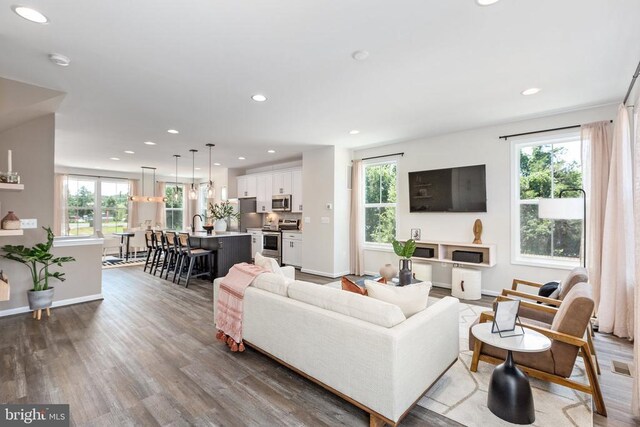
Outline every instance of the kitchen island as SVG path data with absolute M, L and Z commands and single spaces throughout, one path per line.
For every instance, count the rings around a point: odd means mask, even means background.
M 198 247 L 211 250 L 217 250 L 217 272 L 216 277 L 222 277 L 226 275 L 231 267 L 235 264 L 243 262 L 250 263 L 252 259 L 251 248 L 251 236 L 249 233 L 228 231 L 230 232 L 213 232 L 209 235 L 204 231 L 198 231 L 194 232 L 189 232 L 190 242 L 193 247 Z

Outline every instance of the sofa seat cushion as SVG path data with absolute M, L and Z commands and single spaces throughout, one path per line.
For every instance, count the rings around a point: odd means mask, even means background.
M 365 280 L 365 285 L 369 297 L 395 305 L 399 307 L 407 318 L 423 310 L 427 307 L 429 293 L 431 289 L 431 282 L 424 282 L 403 286 L 388 285 L 369 280 Z
M 288 296 L 288 284 L 294 281 L 283 276 L 284 275 L 269 272 L 265 272 L 257 276 L 252 283 L 252 286 L 260 289 L 286 297 Z
M 299 281 L 295 281 L 288 286 L 288 296 L 292 299 L 302 302 L 327 310 L 339 313 L 371 323 L 382 327 L 391 328 L 403 322 L 406 318 L 398 306 L 394 305 L 358 294 L 350 292 L 345 292 L 340 289 Z

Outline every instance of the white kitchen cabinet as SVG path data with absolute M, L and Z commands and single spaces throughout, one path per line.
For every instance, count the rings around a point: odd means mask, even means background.
M 258 213 L 266 213 L 271 212 L 272 204 L 272 174 L 265 174 L 263 175 L 258 175 L 256 178 L 256 208 Z
M 274 172 L 272 175 L 272 179 L 273 195 L 283 195 L 292 194 L 292 171 L 284 171 L 282 172 Z
M 292 173 L 292 193 L 291 191 L 292 199 L 292 207 L 291 211 L 294 213 L 303 213 L 302 184 L 302 170 L 293 170 Z
M 301 267 L 302 261 L 302 256 L 303 242 L 301 233 L 291 233 L 283 232 L 282 243 L 282 264 L 298 267 Z
M 255 175 L 245 175 L 237 178 L 237 198 L 252 198 L 257 196 L 257 180 Z
M 256 253 L 262 253 L 263 249 L 263 241 L 262 230 L 247 230 L 251 237 L 251 254 L 252 260 Z

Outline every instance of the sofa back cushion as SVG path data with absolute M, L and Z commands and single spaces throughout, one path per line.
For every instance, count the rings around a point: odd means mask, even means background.
M 369 297 L 395 305 L 399 307 L 407 318 L 423 310 L 427 307 L 429 293 L 431 289 L 431 282 L 424 282 L 403 286 L 398 286 L 382 284 L 369 280 L 365 280 L 365 284 Z
M 257 276 L 252 283 L 252 286 L 257 288 L 286 297 L 288 296 L 288 287 L 289 283 L 293 281 L 280 274 L 273 273 L 269 272 L 265 272 Z
M 406 320 L 406 318 L 398 306 L 358 294 L 324 286 L 300 281 L 295 281 L 288 286 L 288 296 L 293 299 L 328 310 L 339 313 L 371 323 L 382 327 L 391 328 Z

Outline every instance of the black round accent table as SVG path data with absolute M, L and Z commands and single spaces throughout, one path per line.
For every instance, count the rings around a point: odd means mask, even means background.
M 528 377 L 514 364 L 512 352 L 540 352 L 548 350 L 552 344 L 548 337 L 526 327 L 524 335 L 506 337 L 502 337 L 497 333 L 491 333 L 492 323 L 482 323 L 474 326 L 471 331 L 476 338 L 484 343 L 508 351 L 506 361 L 494 369 L 489 386 L 488 395 L 488 406 L 492 413 L 502 419 L 515 424 L 532 424 L 535 420 L 535 411 L 532 393 Z

